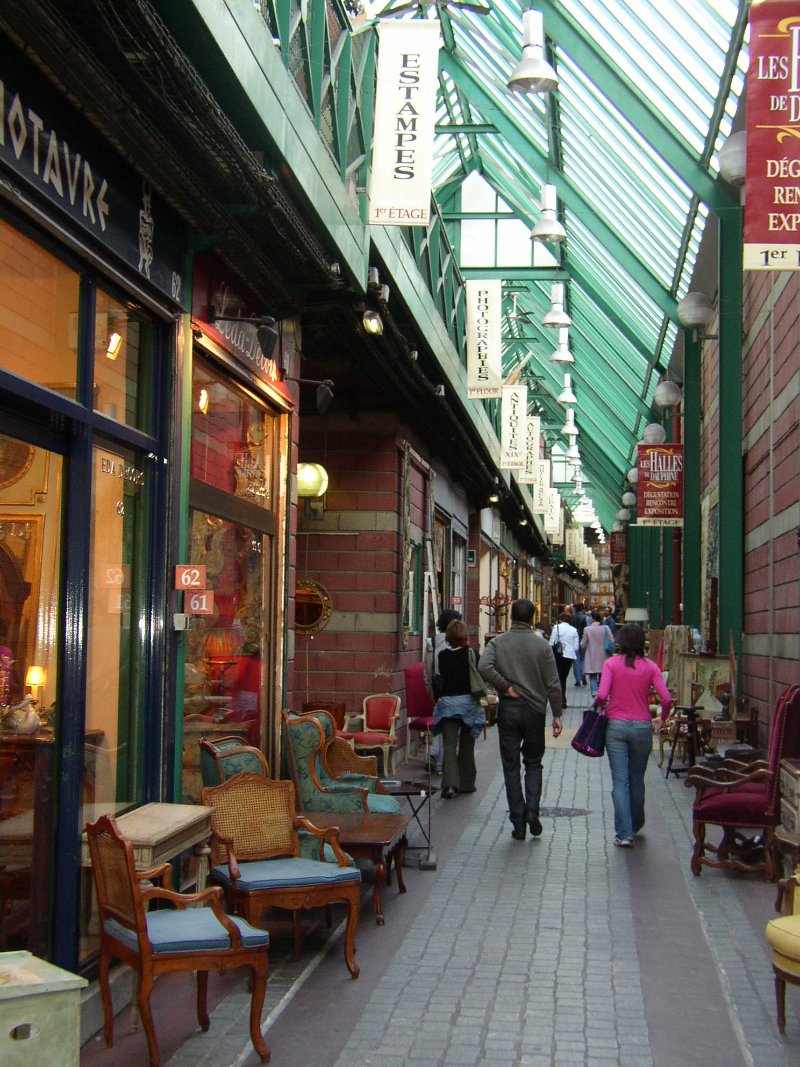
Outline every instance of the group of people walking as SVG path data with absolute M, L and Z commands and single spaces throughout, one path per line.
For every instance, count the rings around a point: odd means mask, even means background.
M 542 834 L 540 810 L 547 707 L 551 710 L 553 738 L 560 736 L 569 670 L 575 670 L 575 686 L 589 684 L 594 701 L 604 708 L 608 721 L 605 746 L 611 772 L 614 815 L 614 845 L 629 849 L 644 826 L 645 772 L 652 746 L 652 700 L 660 701 L 662 719 L 669 713 L 672 699 L 657 665 L 645 656 L 645 635 L 640 625 L 631 623 L 617 629 L 611 611 L 593 610 L 588 617 L 580 604 L 571 612 L 561 612 L 547 639 L 535 627 L 535 604 L 526 598 L 512 603 L 510 629 L 491 639 L 477 662 L 468 640 L 468 629 L 458 612 L 443 613 L 437 621 L 439 633 L 433 643 L 426 676 L 435 698 L 434 733 L 443 739 L 442 796 L 447 799 L 475 791 L 476 771 L 473 745 L 486 723 L 476 684 L 477 674 L 498 693 L 497 733 L 513 839 L 524 840 L 528 831 L 536 838 Z

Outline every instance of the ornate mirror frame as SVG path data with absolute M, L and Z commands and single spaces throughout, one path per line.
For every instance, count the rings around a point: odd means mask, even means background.
M 306 636 L 312 636 L 324 629 L 331 617 L 333 606 L 329 592 L 322 584 L 312 579 L 302 578 L 296 581 L 295 602 L 295 633 Z

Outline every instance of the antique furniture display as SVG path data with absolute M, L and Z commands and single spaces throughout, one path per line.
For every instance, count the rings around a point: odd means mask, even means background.
M 295 959 L 300 957 L 300 911 L 343 902 L 347 908 L 344 954 L 346 965 L 354 979 L 360 971 L 355 961 L 355 936 L 360 912 L 361 874 L 341 848 L 338 834 L 334 828 L 319 828 L 295 812 L 293 787 L 289 781 L 274 781 L 257 774 L 242 773 L 215 787 L 203 787 L 202 803 L 212 809 L 212 879 L 223 887 L 230 906 L 250 922 L 258 925 L 266 908 L 274 907 L 294 912 Z M 316 859 L 300 856 L 300 827 L 319 841 Z M 333 850 L 334 862 L 325 859 L 324 844 Z
M 242 743 L 242 739 L 238 734 L 220 736 L 214 739 L 204 736 L 199 740 L 200 766 L 203 786 L 216 786 L 236 774 L 245 772 L 261 774 L 269 778 L 269 766 L 265 756 L 259 749 Z
M 766 928 L 766 937 L 772 951 L 772 964 L 774 976 L 778 1030 L 783 1034 L 786 1025 L 785 1008 L 786 982 L 800 986 L 800 874 L 794 874 L 780 884 L 778 903 L 776 910 L 781 910 L 782 897 L 785 902 L 785 913 L 781 918 L 773 919 L 768 922 Z
M 311 637 L 326 627 L 332 614 L 333 607 L 329 591 L 320 583 L 309 578 L 297 579 L 295 590 L 295 633 Z
M 321 812 L 313 815 L 315 823 L 319 828 L 336 827 L 339 832 L 339 842 L 342 848 L 356 859 L 361 858 L 370 860 L 374 866 L 373 903 L 377 926 L 385 923 L 382 907 L 382 885 L 391 883 L 391 870 L 394 863 L 400 893 L 406 893 L 402 870 L 407 844 L 406 830 L 413 816 L 407 815 L 364 814 L 348 814 Z
M 331 776 L 324 755 L 329 744 L 346 744 L 335 738 L 333 719 L 324 711 L 302 716 L 294 715 L 290 712 L 283 712 L 288 762 L 295 787 L 298 806 L 302 811 L 315 813 L 322 811 L 361 813 L 365 812 L 397 814 L 401 809 L 397 800 L 383 794 L 379 778 L 349 773 L 340 778 Z
M 732 760 L 724 760 L 713 769 L 698 766 L 691 769 L 685 784 L 696 789 L 693 810 L 693 828 L 695 843 L 691 863 L 691 871 L 698 876 L 703 865 L 764 872 L 767 879 L 773 878 L 773 851 L 771 847 L 775 828 L 780 819 L 780 764 L 783 757 L 800 753 L 800 686 L 793 686 L 778 697 L 771 725 L 767 760 L 746 765 Z M 722 827 L 722 838 L 716 846 L 706 843 L 706 828 L 709 824 Z M 756 837 L 748 838 L 741 831 L 755 831 Z
M 369 695 L 364 698 L 361 714 L 350 714 L 345 717 L 343 736 L 350 741 L 357 752 L 379 749 L 383 757 L 382 772 L 385 776 L 394 774 L 394 755 L 396 744 L 396 728 L 399 717 L 401 700 L 399 696 L 387 693 Z M 353 731 L 354 722 L 360 722 L 362 729 Z
M 677 695 L 677 704 L 697 708 L 705 719 L 712 719 L 720 715 L 725 707 L 725 697 L 730 698 L 731 688 L 731 663 L 729 657 L 709 654 L 679 653 L 677 657 L 675 688 Z M 669 684 L 672 689 L 672 676 Z
M 150 1002 L 154 979 L 165 972 L 197 971 L 197 1015 L 200 1028 L 207 1032 L 210 1022 L 207 1007 L 208 970 L 220 973 L 242 966 L 251 968 L 250 1038 L 262 1061 L 267 1063 L 271 1055 L 261 1035 L 260 1022 L 267 984 L 269 935 L 237 917 L 230 917 L 222 910 L 222 889 L 213 886 L 194 894 L 178 894 L 171 889 L 171 865 L 165 863 L 137 872 L 132 846 L 109 815 L 86 827 L 99 909 L 101 929 L 99 977 L 104 1013 L 104 1035 L 107 1048 L 113 1045 L 113 1012 L 108 972 L 113 958 L 131 967 L 136 974 L 138 1006 L 146 1034 L 151 1067 L 159 1066 L 160 1058 Z M 174 904 L 174 908 L 146 912 L 146 906 L 152 899 Z M 211 907 L 187 907 L 210 903 Z M 157 883 L 143 888 L 143 883 Z
M 245 744 L 249 730 L 248 723 L 227 722 L 214 722 L 210 717 L 195 715 L 184 716 L 183 727 L 183 802 L 200 804 L 200 792 L 203 785 L 201 767 L 200 739 L 205 737 L 211 740 L 215 738 L 225 738 L 235 735 L 239 737 L 241 743 Z
M 424 740 L 424 766 L 428 768 L 434 721 L 434 701 L 425 684 L 423 661 L 404 669 L 408 737 L 406 751 L 406 760 L 410 755 L 411 740 L 415 736 Z
M 343 727 L 346 710 L 346 702 L 342 701 L 338 702 L 319 702 L 311 700 L 302 703 L 301 708 L 302 714 L 309 714 L 315 711 L 320 710 L 328 712 L 334 720 L 336 730 L 340 731 Z

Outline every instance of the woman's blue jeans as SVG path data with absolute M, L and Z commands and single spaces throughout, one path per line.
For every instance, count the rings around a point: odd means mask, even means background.
M 609 762 L 612 780 L 612 795 L 616 836 L 621 839 L 631 839 L 645 824 L 645 793 L 644 776 L 652 748 L 652 726 L 650 721 L 637 721 L 610 719 L 607 726 L 605 747 Z

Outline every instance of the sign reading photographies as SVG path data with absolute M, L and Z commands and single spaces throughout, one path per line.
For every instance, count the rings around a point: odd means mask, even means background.
M 527 386 L 503 386 L 502 393 L 501 420 L 501 444 L 500 469 L 524 471 L 526 466 L 527 394 Z
M 440 44 L 440 26 L 438 20 L 418 20 L 381 22 L 378 27 L 379 46 L 371 170 L 368 183 L 368 223 L 395 226 L 427 226 L 430 220 L 432 165 L 438 77 L 438 55 Z
M 541 420 L 539 416 L 528 416 L 526 423 L 526 437 L 525 466 L 519 477 L 520 484 L 536 485 L 538 469 Z
M 750 56 L 747 80 L 747 118 L 746 197 L 744 213 L 744 270 L 800 270 L 800 4 L 795 0 L 774 0 L 769 3 L 753 3 L 750 12 Z
M 637 526 L 656 526 L 679 527 L 683 526 L 683 444 L 665 444 L 659 445 L 639 444 L 637 460 L 638 477 L 637 486 Z
M 501 310 L 502 298 L 500 279 L 487 281 L 471 280 L 466 281 L 466 339 L 467 361 L 467 396 L 471 399 L 499 398 L 502 394 L 503 380 L 502 369 Z

